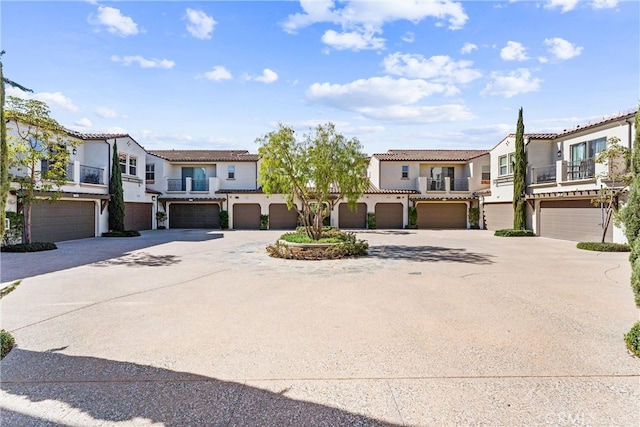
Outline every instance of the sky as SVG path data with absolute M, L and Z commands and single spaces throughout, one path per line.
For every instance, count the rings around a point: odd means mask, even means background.
M 490 149 L 515 130 L 519 107 L 524 109 L 525 132 L 557 132 L 635 108 L 640 100 L 640 2 L 619 0 L 462 1 L 442 0 L 162 1 L 4 1 L 0 3 L 2 61 L 5 76 L 35 91 L 30 95 L 9 87 L 8 95 L 35 98 L 48 103 L 52 117 L 67 128 L 87 133 L 127 133 L 147 149 L 242 149 L 257 152 L 257 139 L 278 128 L 279 123 L 292 127 L 300 137 L 318 125 L 332 122 L 345 137 L 358 139 L 368 155 L 394 149 Z

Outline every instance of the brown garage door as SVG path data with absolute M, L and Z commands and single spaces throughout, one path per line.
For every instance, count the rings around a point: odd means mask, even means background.
M 399 229 L 403 228 L 403 205 L 400 203 L 377 203 L 375 207 L 376 223 L 376 228 L 381 229 Z
M 598 207 L 594 207 L 589 200 L 564 200 L 562 201 L 542 201 L 540 205 L 540 229 L 538 234 L 543 237 L 547 237 L 575 241 L 600 241 L 602 236 L 602 225 L 604 212 Z M 605 241 L 612 242 L 612 225 L 610 224 Z
M 269 205 L 269 229 L 295 229 L 298 222 L 298 215 L 295 209 L 293 207 L 290 211 L 285 204 L 274 204 Z
M 483 205 L 484 209 L 485 228 L 489 230 L 512 229 L 514 224 L 513 205 L 512 203 L 492 203 Z
M 124 225 L 126 230 L 147 230 L 152 228 L 152 203 L 129 203 L 125 203 L 125 214 Z
M 417 217 L 418 227 L 422 229 L 436 229 L 440 228 L 445 229 L 466 229 L 467 225 L 467 213 L 466 204 L 462 203 L 419 203 L 417 206 Z
M 95 237 L 95 203 L 92 201 L 66 201 L 62 200 L 54 203 L 42 202 L 32 204 L 32 240 L 42 242 L 53 242 L 91 237 Z
M 339 208 L 339 228 L 348 228 L 357 229 L 366 228 L 366 224 L 367 214 L 366 204 L 362 203 L 358 203 L 353 211 L 349 208 L 347 203 L 340 203 Z
M 220 228 L 219 216 L 220 208 L 218 204 L 180 204 L 173 203 L 169 205 L 169 228 Z
M 235 204 L 233 207 L 233 229 L 245 229 L 256 230 L 260 229 L 261 213 L 261 209 L 259 204 Z

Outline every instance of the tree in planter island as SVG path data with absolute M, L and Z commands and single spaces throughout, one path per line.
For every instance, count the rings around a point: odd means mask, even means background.
M 524 134 L 523 111 L 522 106 L 519 111 L 515 139 L 515 156 L 513 168 L 513 188 L 514 230 L 526 230 L 526 202 L 525 198 L 526 182 L 526 159 L 524 143 Z
M 324 212 L 327 206 L 330 211 L 338 201 L 345 199 L 351 208 L 355 207 L 358 199 L 368 187 L 369 183 L 366 173 L 367 157 L 362 151 L 362 146 L 356 138 L 348 139 L 336 131 L 333 123 L 318 126 L 301 140 L 296 139 L 294 130 L 281 124 L 278 130 L 267 134 L 256 140 L 260 145 L 258 152 L 261 159 L 259 183 L 266 195 L 285 194 L 288 209 L 295 209 L 308 237 L 315 241 L 322 237 Z M 302 205 L 299 209 L 297 201 Z
M 15 123 L 15 136 L 10 138 L 9 143 L 10 161 L 9 165 L 25 172 L 18 180 L 21 186 L 19 197 L 24 207 L 25 227 L 25 237 L 26 243 L 32 243 L 31 225 L 32 221 L 32 203 L 47 201 L 54 202 L 60 198 L 61 194 L 60 188 L 68 181 L 67 174 L 67 168 L 70 158 L 69 149 L 77 145 L 76 141 L 68 139 L 63 139 L 64 129 L 49 115 L 50 111 L 46 103 L 36 100 L 26 100 L 15 97 L 9 97 L 6 118 Z
M 117 140 L 114 140 L 112 162 L 112 171 L 109 185 L 110 201 L 108 206 L 109 220 L 109 230 L 115 232 L 125 232 L 124 228 L 125 208 L 123 192 L 121 172 L 119 161 L 117 146 Z

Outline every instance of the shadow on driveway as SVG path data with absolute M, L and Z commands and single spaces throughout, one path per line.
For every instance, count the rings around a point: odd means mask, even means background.
M 420 262 L 446 262 L 469 263 L 483 265 L 487 265 L 495 263 L 490 259 L 494 256 L 482 253 L 468 252 L 466 249 L 431 246 L 415 246 L 393 245 L 383 245 L 369 247 L 369 256 L 385 259 L 392 259 L 413 261 Z
M 188 425 L 195 426 L 267 426 L 393 426 L 387 423 L 358 414 L 323 405 L 295 399 L 286 396 L 289 389 L 273 392 L 246 385 L 193 374 L 131 363 L 91 357 L 71 356 L 54 351 L 36 352 L 14 348 L 3 362 L 1 388 L 4 392 L 17 397 L 2 415 L 3 425 L 31 425 L 40 414 L 51 419 L 45 408 L 41 409 L 29 403 L 49 401 L 62 402 L 96 421 L 91 424 L 148 421 L 168 426 Z M 27 405 L 29 414 L 22 414 L 20 405 Z M 71 423 L 74 414 L 62 414 Z M 45 402 L 46 409 L 50 409 L 51 402 Z M 44 419 L 40 425 L 48 425 Z M 25 397 L 29 402 L 22 403 Z
M 30 253 L 9 253 L 3 252 L 0 258 L 1 265 L 0 276 L 0 282 L 4 283 L 25 278 L 94 263 L 105 266 L 114 264 L 132 266 L 148 266 L 152 267 L 170 265 L 180 262 L 177 256 L 172 255 L 156 256 L 148 253 L 130 254 L 134 251 L 176 241 L 193 242 L 207 241 L 224 237 L 223 233 L 218 231 L 190 229 L 150 230 L 142 231 L 140 237 L 129 237 L 91 238 L 68 241 L 57 242 L 57 250 Z

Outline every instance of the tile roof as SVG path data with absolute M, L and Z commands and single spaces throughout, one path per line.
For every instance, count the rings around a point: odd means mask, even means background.
M 403 150 L 393 149 L 383 153 L 382 153 L 372 155 L 380 160 L 403 161 L 466 161 L 489 153 L 489 150 Z
M 98 139 L 102 140 L 127 137 L 132 138 L 127 134 L 122 134 L 100 133 L 83 133 L 69 129 L 65 129 L 68 135 L 76 137 L 85 140 L 94 140 Z
M 613 122 L 630 119 L 635 117 L 637 110 L 638 109 L 634 109 L 623 112 L 621 112 L 611 116 L 605 117 L 599 120 L 582 125 L 578 125 L 572 128 L 563 130 L 562 132 L 558 133 L 558 136 L 562 136 L 588 129 L 606 124 Z
M 402 190 L 384 189 L 380 189 L 371 183 L 369 183 L 368 189 L 363 193 L 368 194 L 415 194 L 419 192 L 415 190 Z
M 175 162 L 204 162 L 227 161 L 253 162 L 258 160 L 259 158 L 257 154 L 251 154 L 246 150 L 152 150 L 148 153 L 164 159 Z

